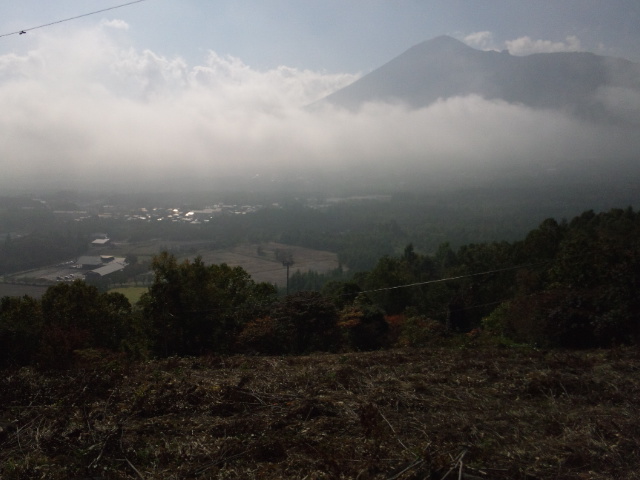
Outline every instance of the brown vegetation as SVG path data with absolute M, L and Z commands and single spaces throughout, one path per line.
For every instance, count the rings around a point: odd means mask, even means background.
M 402 349 L 376 352 L 275 357 L 216 356 L 133 363 L 92 350 L 77 353 L 76 368 L 62 373 L 48 373 L 29 368 L 4 371 L 0 381 L 0 479 L 181 479 L 185 478 L 264 479 L 470 479 L 633 479 L 640 470 L 640 434 L 637 417 L 640 406 L 640 351 L 636 348 L 574 352 L 506 348 L 474 347 L 475 339 L 467 336 L 463 348 Z

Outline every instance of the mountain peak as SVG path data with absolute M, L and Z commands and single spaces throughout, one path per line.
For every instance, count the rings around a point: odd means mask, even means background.
M 454 53 L 466 50 L 473 50 L 473 49 L 461 41 L 446 35 L 442 35 L 425 41 L 415 45 L 406 51 L 406 53 L 415 52 L 431 52 Z
M 532 108 L 564 110 L 592 120 L 597 118 L 609 122 L 615 120 L 605 112 L 608 107 L 601 104 L 601 92 L 611 87 L 640 92 L 640 65 L 619 59 L 575 52 L 561 54 L 543 53 L 521 57 L 490 51 L 477 50 L 454 38 L 442 35 L 418 44 L 346 87 L 326 97 L 325 101 L 351 109 L 356 109 L 368 102 L 402 103 L 411 108 L 422 108 L 440 99 L 472 95 L 477 95 L 487 99 L 499 99 L 509 103 L 525 105 Z
M 461 41 L 447 35 L 441 35 L 428 40 L 421 43 L 423 44 L 427 44 L 431 46 L 449 46 L 462 47 L 471 48 Z

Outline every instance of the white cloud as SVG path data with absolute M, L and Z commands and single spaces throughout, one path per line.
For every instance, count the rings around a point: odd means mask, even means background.
M 607 131 L 585 126 L 558 113 L 544 112 L 472 96 L 442 100 L 427 108 L 412 111 L 399 106 L 372 104 L 355 113 L 327 106 L 313 111 L 301 108 L 356 79 L 356 75 L 330 74 L 286 67 L 260 71 L 232 57 L 210 53 L 203 65 L 192 67 L 180 58 L 169 58 L 151 51 L 139 51 L 109 36 L 108 30 L 95 29 L 59 39 L 42 36 L 40 46 L 25 56 L 11 55 L 0 56 L 0 92 L 1 184 L 88 186 L 105 181 L 138 189 L 171 184 L 184 177 L 203 182 L 229 174 L 246 175 L 311 168 L 328 172 L 383 170 L 392 171 L 466 170 L 518 164 L 550 158 L 603 155 L 625 148 L 637 148 L 637 143 L 612 145 Z M 607 98 L 612 105 L 620 96 L 609 91 Z
M 488 31 L 480 31 L 468 35 L 464 37 L 463 41 L 473 48 L 484 50 L 491 50 L 495 49 L 494 43 L 493 36 L 492 32 Z
M 125 20 L 118 19 L 115 19 L 111 20 L 103 20 L 101 21 L 101 25 L 106 27 L 111 28 L 118 30 L 129 30 L 129 24 L 124 21 Z
M 514 40 L 506 41 L 505 43 L 509 52 L 513 55 L 527 55 L 537 53 L 570 52 L 580 51 L 582 47 L 579 39 L 575 36 L 567 36 L 565 42 L 555 42 L 548 40 L 534 40 L 527 36 L 523 36 Z

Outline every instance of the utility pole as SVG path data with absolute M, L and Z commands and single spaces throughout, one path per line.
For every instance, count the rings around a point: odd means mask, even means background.
M 289 258 L 290 259 L 284 260 L 282 262 L 283 266 L 287 267 L 286 268 L 286 292 L 288 296 L 289 294 L 289 267 L 293 265 L 294 264 L 293 260 Z
M 284 251 L 279 249 L 275 251 L 276 258 L 282 262 L 282 265 L 286 267 L 286 292 L 289 296 L 289 267 L 293 265 L 294 263 L 292 256 L 292 252 L 289 250 Z

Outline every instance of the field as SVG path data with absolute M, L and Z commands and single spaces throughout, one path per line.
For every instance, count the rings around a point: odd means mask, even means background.
M 170 480 L 192 478 L 255 479 L 534 480 L 636 480 L 640 469 L 640 351 L 636 348 L 575 352 L 466 346 L 462 347 L 285 357 L 216 356 L 131 363 L 115 358 L 100 359 L 85 351 L 77 369 L 63 373 L 45 373 L 29 368 L 4 372 L 0 380 L 0 403 L 3 408 L 0 436 L 0 476 L 3 480 L 47 478 L 51 480 L 77 478 Z
M 129 301 L 132 305 L 136 303 L 140 298 L 142 294 L 148 291 L 148 287 L 123 287 L 119 288 L 110 289 L 109 292 L 114 292 L 123 294 Z
M 41 298 L 43 294 L 44 294 L 48 287 L 42 286 L 36 286 L 17 284 L 0 283 L 0 298 L 7 296 L 13 296 L 20 297 L 26 295 L 35 298 Z
M 111 255 L 122 257 L 132 254 L 137 256 L 139 262 L 149 261 L 163 250 L 168 250 L 177 256 L 179 260 L 188 259 L 192 260 L 199 254 L 207 264 L 226 263 L 231 266 L 239 266 L 245 269 L 256 282 L 268 282 L 282 287 L 286 285 L 286 269 L 276 255 L 280 252 L 285 252 L 290 255 L 294 263 L 290 268 L 290 275 L 298 270 L 305 272 L 312 270 L 323 274 L 339 267 L 337 254 L 271 242 L 258 245 L 247 244 L 225 249 L 215 249 L 207 242 L 172 242 L 155 240 L 133 244 L 119 243 L 103 248 L 92 250 L 86 255 Z M 83 272 L 73 267 L 73 259 L 62 264 L 45 267 L 15 274 L 11 277 L 21 280 L 35 279 L 53 284 L 58 277 L 72 276 L 74 280 L 84 278 Z M 0 297 L 28 295 L 38 298 L 42 296 L 47 287 L 39 286 L 16 285 L 0 283 Z M 131 291 L 133 300 L 139 298 L 140 293 L 132 286 L 133 290 L 122 291 L 127 297 Z
M 286 269 L 276 256 L 277 252 L 285 252 L 290 254 L 294 263 L 290 268 L 290 275 L 297 270 L 304 272 L 312 270 L 321 274 L 338 268 L 339 264 L 336 253 L 321 251 L 271 242 L 262 244 L 247 244 L 225 249 L 216 249 L 206 242 L 171 242 L 158 240 L 134 244 L 120 243 L 102 250 L 101 253 L 119 256 L 133 254 L 138 256 L 139 261 L 149 260 L 163 250 L 168 250 L 182 260 L 187 259 L 193 260 L 199 254 L 207 264 L 217 264 L 226 263 L 231 266 L 239 266 L 246 270 L 256 282 L 268 282 L 282 286 L 286 285 Z
M 214 250 L 200 249 L 194 254 L 189 255 L 188 258 L 193 258 L 197 255 L 201 255 L 205 263 L 210 264 L 226 263 L 231 266 L 239 266 L 246 270 L 256 282 L 268 282 L 282 286 L 286 285 L 286 269 L 276 257 L 278 251 L 285 252 L 290 255 L 294 263 L 290 268 L 290 275 L 298 270 L 304 272 L 312 270 L 322 274 L 339 267 L 337 255 L 333 253 L 275 243 L 272 242 L 260 245 L 244 245 L 224 250 Z
M 260 244 L 246 244 L 224 249 L 216 249 L 207 242 L 171 242 L 158 240 L 134 244 L 120 243 L 102 250 L 101 253 L 120 256 L 131 254 L 137 255 L 140 261 L 148 260 L 163 250 L 168 250 L 181 260 L 188 259 L 193 260 L 197 255 L 201 256 L 206 264 L 218 264 L 225 263 L 231 266 L 239 266 L 246 270 L 256 282 L 268 282 L 282 286 L 286 285 L 286 269 L 277 256 L 278 252 L 285 253 L 291 256 L 293 264 L 290 268 L 290 275 L 299 270 L 303 272 L 312 270 L 322 274 L 338 268 L 339 264 L 337 254 L 329 252 L 316 250 L 272 242 Z

